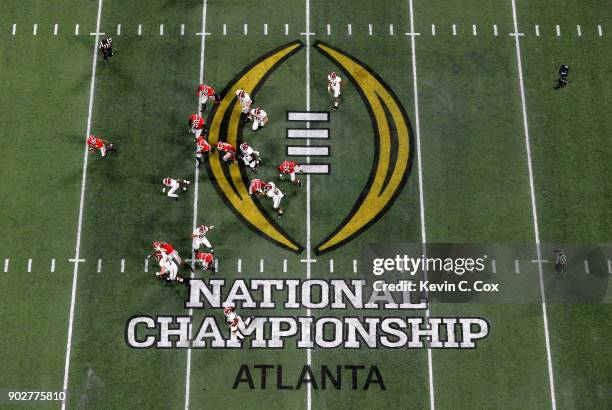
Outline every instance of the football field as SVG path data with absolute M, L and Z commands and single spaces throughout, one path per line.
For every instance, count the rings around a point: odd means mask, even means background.
M 4 242 L 0 256 L 0 408 L 206 409 L 230 406 L 248 409 L 612 409 L 612 298 L 607 286 L 612 275 L 612 53 L 612 6 L 608 0 L 383 0 L 379 2 L 303 0 L 132 0 L 0 0 L 0 74 L 4 84 L 0 106 L 0 228 Z M 380 284 L 409 280 L 449 286 L 472 275 L 415 268 L 413 275 L 394 265 L 375 275 L 376 261 L 401 255 L 424 259 L 439 253 L 454 261 L 480 256 L 487 283 L 499 284 L 499 292 L 464 295 L 454 289 L 380 290 Z M 208 142 L 250 143 L 263 161 L 254 175 L 241 163 L 227 164 L 213 151 L 198 169 L 187 118 L 198 111 L 197 85 L 211 84 L 222 97 L 218 105 L 209 101 L 202 114 L 209 129 Z M 191 233 L 200 224 L 216 226 L 206 235 L 214 246 L 216 272 L 180 269 L 185 285 L 156 278 L 157 262 L 148 258 L 153 240 L 169 242 L 192 264 Z M 245 88 L 270 119 L 258 132 L 242 121 L 235 91 Z M 274 182 L 285 194 L 279 219 L 269 198 L 246 195 L 253 178 Z M 252 322 L 240 344 L 225 320 L 223 307 L 231 305 Z M 301 187 L 279 178 L 278 165 L 286 159 L 304 165 Z M 87 149 L 86 136 L 92 135 L 112 141 L 118 147 L 105 158 Z M 162 191 L 165 176 L 192 181 L 176 201 Z M 342 97 L 336 112 L 326 85 L 331 71 L 343 79 Z M 97 43 L 112 36 L 114 56 L 104 62 Z M 569 84 L 555 89 L 560 64 L 569 65 Z M 557 273 L 558 249 L 567 252 L 567 273 Z

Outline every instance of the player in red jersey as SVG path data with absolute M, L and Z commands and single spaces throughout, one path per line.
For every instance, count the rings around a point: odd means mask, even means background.
M 95 137 L 94 135 L 90 135 L 87 139 L 87 142 L 90 152 L 92 152 L 96 149 L 100 151 L 102 158 L 106 157 L 108 152 L 116 152 L 116 148 L 113 143 L 112 143 L 107 140 Z
M 196 136 L 195 137 L 194 141 L 204 132 L 205 137 L 207 133 L 207 129 L 205 123 L 205 122 L 201 115 L 195 113 L 190 115 L 188 122 L 188 127 L 189 125 L 188 131 Z
M 146 257 L 148 258 L 155 255 L 156 253 L 160 252 L 164 255 L 167 255 L 170 259 L 175 261 L 177 264 L 182 266 L 192 271 L 191 267 L 185 263 L 179 255 L 177 250 L 171 245 L 165 242 L 159 241 L 154 241 L 152 244 L 154 251 Z
M 224 162 L 226 162 L 230 160 L 233 162 L 237 162 L 236 155 L 236 150 L 231 144 L 221 141 L 220 140 L 217 144 L 217 149 L 219 153 L 223 152 L 225 153 L 222 158 Z
M 203 113 L 206 107 L 206 104 L 209 98 L 213 98 L 215 104 L 219 104 L 221 101 L 220 97 L 216 93 L 215 89 L 212 87 L 204 84 L 200 84 L 196 90 L 196 94 L 199 98 L 199 102 L 201 105 L 201 110 Z
M 249 196 L 253 196 L 251 195 L 255 194 L 258 196 L 260 196 L 264 195 L 264 188 L 266 185 L 266 183 L 259 179 L 253 179 L 250 184 L 249 189 Z
M 195 255 L 195 262 L 196 268 L 199 263 L 203 271 L 210 270 L 211 272 L 215 272 L 214 261 L 214 255 L 211 253 L 201 252 L 197 252 Z
M 199 136 L 195 141 L 196 145 L 195 151 L 195 155 L 197 163 L 197 167 L 199 168 L 202 162 L 202 156 L 208 156 L 214 149 L 203 136 Z
M 294 162 L 289 161 L 285 160 L 284 162 L 279 165 L 280 177 L 282 180 L 285 175 L 290 175 L 290 179 L 293 184 L 300 186 L 302 185 L 300 180 L 296 178 L 296 173 L 302 173 L 302 169 L 300 165 Z

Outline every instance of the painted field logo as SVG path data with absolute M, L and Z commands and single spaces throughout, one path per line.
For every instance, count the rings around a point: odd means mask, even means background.
M 319 255 L 343 246 L 371 226 L 390 208 L 406 181 L 411 163 L 411 134 L 408 120 L 404 110 L 398 99 L 385 82 L 361 61 L 323 42 L 317 41 L 313 46 L 342 69 L 359 93 L 368 110 L 373 126 L 375 158 L 369 179 L 352 209 L 337 228 L 315 247 L 314 252 Z M 207 166 L 211 178 L 217 190 L 234 212 L 247 226 L 277 245 L 297 253 L 303 252 L 303 246 L 287 234 L 248 193 L 248 178 L 243 167 L 223 167 L 219 156 L 211 156 Z M 243 89 L 252 95 L 256 93 L 270 74 L 281 64 L 305 46 L 297 40 L 269 52 L 244 69 L 223 91 L 222 96 L 233 96 L 238 89 Z M 221 139 L 235 146 L 239 145 L 240 108 L 235 98 L 223 98 L 221 104 L 215 107 L 211 114 L 209 141 L 213 146 Z

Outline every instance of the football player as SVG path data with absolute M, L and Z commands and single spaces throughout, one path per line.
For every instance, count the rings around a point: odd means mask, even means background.
M 557 81 L 557 83 L 554 88 L 557 89 L 565 87 L 568 83 L 568 81 L 569 67 L 564 64 L 559 67 L 559 77 Z
M 214 255 L 211 253 L 199 252 L 195 252 L 195 263 L 196 269 L 198 264 L 199 264 L 203 271 L 209 270 L 214 273 L 215 272 L 214 263 Z
M 113 143 L 112 143 L 107 140 L 95 137 L 94 135 L 90 135 L 87 139 L 87 143 L 89 148 L 89 151 L 92 152 L 96 149 L 100 151 L 102 158 L 106 157 L 108 152 L 116 152 L 116 148 Z
M 201 245 L 206 246 L 209 250 L 210 253 L 214 253 L 214 250 L 210 242 L 205 235 L 214 228 L 214 225 L 206 226 L 202 224 L 197 227 L 193 232 L 191 236 L 192 240 L 192 248 L 196 254 Z
M 240 145 L 240 149 L 242 154 L 242 159 L 245 165 L 251 168 L 251 173 L 255 173 L 257 170 L 257 166 L 263 164 L 259 156 L 259 152 L 254 150 L 253 148 L 248 145 L 249 144 L 245 142 Z
M 204 84 L 200 84 L 196 90 L 196 94 L 199 98 L 199 102 L 201 106 L 201 111 L 204 112 L 206 107 L 206 104 L 209 98 L 213 98 L 215 104 L 219 104 L 221 101 L 220 97 L 216 93 L 213 87 Z
M 280 178 L 283 179 L 284 175 L 290 175 L 290 179 L 292 184 L 300 186 L 302 185 L 300 180 L 296 178 L 296 173 L 302 173 L 302 167 L 294 162 L 285 160 L 284 162 L 280 164 L 279 168 L 280 174 Z
M 231 160 L 232 162 L 236 162 L 236 149 L 230 144 L 222 141 L 218 141 L 217 146 L 217 150 L 221 153 L 225 153 L 222 158 L 224 162 L 230 161 Z
M 178 275 L 178 268 L 176 264 L 166 255 L 162 252 L 155 252 L 155 258 L 159 265 L 161 270 L 155 273 L 156 277 L 163 278 L 165 277 L 167 281 L 176 281 L 180 283 L 184 283 L 184 279 Z
M 238 340 L 241 342 L 243 341 L 245 337 L 243 333 L 244 329 L 249 326 L 253 319 L 253 317 L 247 317 L 247 319 L 243 321 L 241 317 L 236 313 L 236 309 L 234 306 L 224 307 L 224 313 L 226 320 L 229 324 L 231 332 L 235 334 Z
M 194 113 L 190 115 L 188 122 L 188 131 L 195 136 L 194 142 L 204 131 L 204 136 L 208 135 L 207 134 L 207 129 L 204 120 L 201 115 Z
M 273 207 L 276 211 L 279 217 L 283 215 L 284 211 L 280 206 L 281 201 L 285 195 L 273 182 L 269 182 L 269 183 L 265 185 L 264 189 L 265 195 L 273 201 Z
M 108 59 L 114 55 L 112 49 L 112 38 L 104 38 L 99 42 L 98 47 L 101 52 L 102 52 L 105 63 Z
M 236 91 L 236 95 L 241 107 L 241 117 L 243 117 L 246 124 L 250 119 L 248 115 L 251 109 L 251 105 L 253 104 L 253 100 L 247 92 L 241 89 Z
M 177 250 L 171 245 L 167 243 L 159 241 L 155 241 L 151 244 L 154 250 L 152 254 L 148 255 L 147 258 L 156 254 L 157 253 L 161 253 L 177 263 L 177 264 L 186 268 L 192 270 L 190 266 L 186 264 L 183 260 L 179 255 Z
M 187 187 L 190 183 L 190 181 L 178 178 L 173 178 L 167 177 L 162 180 L 164 187 L 161 191 L 165 193 L 168 189 L 167 196 L 178 200 L 179 196 L 175 192 L 182 188 L 183 191 L 187 191 Z
M 336 111 L 338 107 L 341 97 L 341 90 L 344 86 L 341 77 L 338 76 L 336 72 L 331 72 L 328 76 L 327 88 L 328 94 L 333 95 L 334 101 L 334 105 L 333 110 Z
M 555 272 L 557 275 L 561 275 L 567 273 L 567 256 L 566 251 L 562 248 L 557 248 L 554 250 L 555 260 Z
M 195 141 L 196 145 L 195 151 L 195 155 L 197 163 L 197 167 L 199 168 L 202 162 L 202 156 L 208 156 L 214 149 L 203 136 L 199 136 Z
M 256 193 L 256 196 L 260 196 L 264 195 L 264 188 L 266 184 L 266 183 L 259 179 L 253 179 L 250 184 L 249 187 L 249 197 Z
M 259 129 L 263 129 L 267 123 L 269 119 L 266 112 L 259 107 L 251 109 L 249 113 L 249 117 L 253 122 L 252 131 L 256 131 Z

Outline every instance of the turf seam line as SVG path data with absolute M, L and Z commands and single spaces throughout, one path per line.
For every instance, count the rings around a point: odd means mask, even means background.
M 517 66 L 519 77 L 519 86 L 523 118 L 523 122 L 529 179 L 529 185 L 531 201 L 532 217 L 537 257 L 538 261 L 542 259 L 541 248 L 535 191 L 529 132 L 525 92 L 520 47 L 520 38 L 516 35 L 515 40 Z M 541 300 L 542 315 L 544 331 L 550 393 L 552 410 L 556 410 L 556 402 L 551 352 L 550 339 L 548 323 L 545 288 L 544 287 L 543 268 L 541 263 L 538 263 L 538 270 Z M 518 33 L 518 20 L 515 0 L 511 0 L 514 26 L 515 33 Z
M 61 405 L 61 410 L 65 410 L 67 397 L 72 341 L 73 325 L 74 321 L 79 262 L 83 261 L 80 257 L 80 245 L 82 229 L 85 191 L 86 185 L 88 157 L 88 147 L 85 142 L 84 148 L 80 198 L 76 238 L 73 276 L 70 307 L 64 372 L 63 389 L 64 396 Z M 93 43 L 93 49 L 91 79 L 90 87 L 87 124 L 85 136 L 90 135 L 91 130 L 95 85 L 97 56 L 98 36 L 96 36 Z M 103 0 L 99 0 L 96 25 L 96 32 L 100 32 L 100 28 Z

